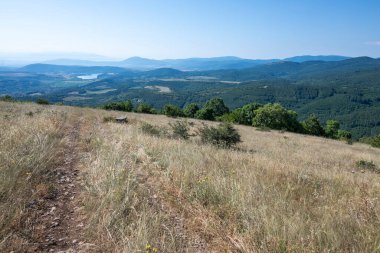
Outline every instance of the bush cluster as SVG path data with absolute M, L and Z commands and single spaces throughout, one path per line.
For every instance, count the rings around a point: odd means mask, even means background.
M 4 95 L 6 96 L 0 96 L 0 101 L 12 102 L 16 100 L 12 97 L 8 95 Z
M 127 100 L 129 101 L 117 102 L 113 102 L 103 105 L 102 108 L 108 110 L 113 110 L 122 111 L 131 112 L 133 109 L 133 105 L 131 100 Z
M 41 98 L 38 98 L 36 101 L 37 104 L 44 105 L 48 105 L 49 103 L 49 101 L 45 99 Z
M 208 126 L 204 125 L 203 128 L 199 129 L 199 133 L 202 141 L 204 143 L 208 143 L 219 147 L 226 148 L 230 148 L 240 142 L 241 142 L 240 136 L 237 130 L 229 123 L 221 123 L 216 127 Z
M 374 163 L 373 161 L 360 160 L 356 162 L 356 167 L 360 169 L 364 169 L 369 170 L 375 172 L 380 172 L 380 171 Z
M 372 137 L 368 137 L 360 139 L 361 142 L 368 144 L 374 147 L 380 148 L 380 134 Z
M 177 121 L 174 123 L 169 123 L 170 126 L 173 132 L 173 137 L 175 138 L 179 138 L 187 140 L 190 136 L 189 132 L 190 128 L 188 123 L 185 121 Z
M 141 126 L 141 128 L 142 132 L 150 135 L 159 137 L 168 136 L 167 130 L 165 128 L 157 126 L 147 123 L 143 123 Z
M 213 98 L 206 102 L 201 109 L 196 103 L 187 104 L 182 110 L 178 105 L 168 104 L 161 109 L 160 113 L 170 117 L 182 117 L 195 118 L 205 120 L 218 121 L 253 126 L 259 129 L 273 129 L 293 132 L 325 137 L 335 139 L 344 140 L 349 143 L 351 140 L 351 133 L 347 131 L 340 129 L 339 121 L 331 120 L 326 121 L 326 126 L 322 126 L 318 119 L 315 115 L 310 115 L 307 119 L 301 122 L 297 120 L 297 112 L 284 108 L 280 103 L 270 103 L 266 104 L 250 103 L 230 111 L 221 98 Z M 156 113 L 153 107 L 145 103 L 141 103 L 136 106 L 135 112 L 142 113 Z M 123 107 L 123 102 L 118 103 L 112 103 L 104 106 L 103 108 L 117 110 Z M 132 103 L 128 101 L 128 110 L 132 110 Z
M 221 123 L 216 127 L 214 127 L 205 125 L 197 130 L 202 142 L 207 144 L 211 144 L 221 148 L 230 148 L 241 142 L 241 137 L 237 130 L 229 123 Z M 171 130 L 171 134 L 169 134 L 166 128 L 153 125 L 148 123 L 144 123 L 140 126 L 143 133 L 159 137 L 167 137 L 171 138 L 188 140 L 191 135 L 189 134 L 190 126 L 187 121 L 177 121 L 173 123 L 169 123 Z

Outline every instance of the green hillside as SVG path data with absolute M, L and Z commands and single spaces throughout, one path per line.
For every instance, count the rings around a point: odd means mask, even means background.
M 303 120 L 311 114 L 315 114 L 323 121 L 332 118 L 339 120 L 344 128 L 352 131 L 354 138 L 380 134 L 380 60 L 367 57 L 360 57 L 337 61 L 278 62 L 266 64 L 262 64 L 252 68 L 236 70 L 188 71 L 181 71 L 174 69 L 166 68 L 147 71 L 131 71 L 126 69 L 111 67 L 90 67 L 43 65 L 39 64 L 28 66 L 20 70 L 28 70 L 28 73 L 21 72 L 13 75 L 0 74 L 0 94 L 9 94 L 25 100 L 34 100 L 41 96 L 52 102 L 62 102 L 69 105 L 90 106 L 97 106 L 114 101 L 132 100 L 135 105 L 142 102 L 146 102 L 158 109 L 169 103 L 182 107 L 193 102 L 202 105 L 211 98 L 216 97 L 222 98 L 231 110 L 251 102 L 266 103 L 278 102 L 288 108 L 296 111 L 299 115 L 299 119 Z M 99 77 L 93 80 L 81 80 L 76 75 L 98 73 Z

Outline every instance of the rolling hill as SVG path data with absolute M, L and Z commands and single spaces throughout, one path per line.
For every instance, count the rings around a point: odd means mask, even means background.
M 217 123 L 189 119 L 190 139 L 186 140 L 173 137 L 172 125 L 179 120 L 158 115 L 135 114 L 64 106 L 44 106 L 28 103 L 0 103 L 0 197 L 0 238 L 0 251 L 31 252 L 67 251 L 76 252 L 252 252 L 376 252 L 380 245 L 379 180 L 380 150 L 358 143 L 351 145 L 338 141 L 277 131 L 264 131 L 245 126 L 235 126 L 243 141 L 234 149 L 224 149 L 203 143 L 197 134 L 199 128 Z M 126 114 L 129 121 L 125 124 L 112 123 L 111 118 Z
M 91 106 L 98 106 L 107 102 L 131 99 L 136 104 L 143 101 L 152 105 L 158 109 L 169 103 L 182 107 L 192 101 L 201 105 L 213 97 L 221 97 L 232 110 L 250 102 L 269 103 L 278 102 L 298 113 L 301 120 L 314 113 L 323 121 L 333 118 L 339 120 L 344 128 L 352 131 L 354 138 L 372 135 L 380 133 L 380 96 L 380 60 L 367 57 L 359 57 L 338 61 L 319 61 L 291 62 L 281 61 L 258 65 L 252 68 L 200 71 L 183 71 L 171 68 L 162 68 L 145 71 L 139 71 L 116 67 L 97 66 L 93 67 L 75 66 L 66 66 L 39 64 L 30 65 L 14 71 L 0 73 L 0 95 L 8 94 L 24 100 L 34 100 L 41 96 L 52 102 L 61 102 L 72 105 Z M 93 79 L 85 80 L 78 78 L 79 75 L 100 74 Z M 213 59 L 221 62 L 230 61 L 237 61 L 232 57 Z M 149 87 L 164 87 L 166 93 L 159 89 Z
M 241 69 L 254 67 L 259 65 L 282 61 L 296 62 L 317 61 L 338 61 L 348 59 L 351 57 L 339 56 L 299 56 L 283 59 L 269 59 L 265 60 L 259 59 L 247 59 L 231 56 L 225 56 L 223 57 L 199 58 L 175 59 L 168 59 L 158 60 L 139 57 L 133 57 L 120 61 L 86 61 L 74 59 L 59 59 L 44 61 L 45 64 L 63 65 L 92 66 L 114 66 L 132 69 L 143 70 L 148 70 L 160 68 L 173 68 L 186 71 L 203 71 L 221 69 Z

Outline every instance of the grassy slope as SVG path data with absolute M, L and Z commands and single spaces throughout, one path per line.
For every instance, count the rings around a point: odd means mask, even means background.
M 47 199 L 54 195 L 55 189 L 50 173 L 51 168 L 63 163 L 63 156 L 64 146 L 67 141 L 64 127 L 68 119 L 66 114 L 72 114 L 72 110 L 68 108 L 64 111 L 49 107 L 43 108 L 39 106 L 14 104 L 1 102 L 0 107 L 0 209 L 0 251 L 4 252 L 16 249 L 20 252 L 27 252 L 27 249 L 35 249 L 35 242 L 39 240 L 40 235 L 35 231 L 39 229 L 33 226 L 37 213 L 33 212 L 33 206 L 41 204 L 40 200 Z M 27 115 L 30 111 L 34 114 Z
M 14 211 L 6 208 L 15 198 L 21 202 L 13 207 L 22 211 L 30 195 L 28 176 L 35 163 L 43 166 L 39 171 L 47 170 L 52 157 L 56 157 L 64 134 L 52 123 L 58 120 L 73 121 L 79 112 L 83 112 L 80 140 L 81 150 L 79 165 L 84 185 L 81 195 L 87 222 L 85 226 L 87 242 L 100 252 L 144 252 L 147 242 L 160 252 L 329 252 L 351 251 L 359 252 L 378 252 L 380 247 L 380 199 L 380 175 L 369 171 L 362 173 L 354 166 L 357 160 L 372 161 L 380 167 L 380 150 L 361 144 L 348 145 L 342 142 L 288 133 L 258 131 L 251 127 L 237 126 L 243 141 L 239 150 L 225 150 L 199 144 L 196 138 L 186 141 L 154 137 L 143 134 L 140 129 L 141 121 L 163 126 L 173 119 L 163 116 L 128 114 L 131 123 L 124 125 L 103 122 L 103 116 L 120 115 L 119 113 L 92 109 L 0 103 L 1 144 L 0 185 L 13 184 L 17 187 L 6 186 L 1 188 L 1 238 L 7 238 L 16 228 L 12 225 L 17 218 L 13 216 Z M 41 111 L 32 117 L 24 115 L 30 111 Z M 31 145 L 23 146 L 23 139 L 30 140 Z M 6 245 L 9 240 L 0 240 L 0 247 Z M 193 130 L 202 123 L 196 120 Z M 16 167 L 19 174 L 10 173 Z M 24 162 L 22 157 L 31 157 Z M 37 161 L 29 166 L 30 161 Z

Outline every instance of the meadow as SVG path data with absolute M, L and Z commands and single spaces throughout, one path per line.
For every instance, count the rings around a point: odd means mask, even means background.
M 199 137 L 192 136 L 187 140 L 147 134 L 141 127 L 146 122 L 170 133 L 169 123 L 179 120 L 160 115 L 128 113 L 73 107 L 0 102 L 0 251 L 27 251 L 39 245 L 41 239 L 32 218 L 40 214 L 29 205 L 31 201 L 40 202 L 52 198 L 57 187 L 52 179 L 51 170 L 63 164 L 71 142 L 75 141 L 77 149 L 74 167 L 78 171 L 75 210 L 71 216 L 83 222 L 83 226 L 76 236 L 80 237 L 81 244 L 61 246 L 66 250 L 73 247 L 79 252 L 380 252 L 380 175 L 377 170 L 380 166 L 380 150 L 361 143 L 348 144 L 340 141 L 279 131 L 265 131 L 245 126 L 235 126 L 241 136 L 242 142 L 232 149 L 225 149 L 201 143 Z M 190 133 L 195 135 L 202 124 L 213 125 L 218 123 L 190 119 Z M 127 115 L 129 123 L 121 124 L 103 121 L 108 117 Z M 74 140 L 68 135 L 68 128 L 79 136 Z

